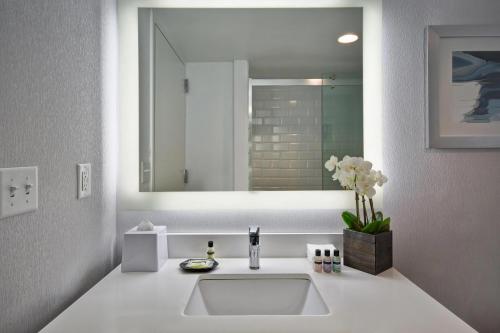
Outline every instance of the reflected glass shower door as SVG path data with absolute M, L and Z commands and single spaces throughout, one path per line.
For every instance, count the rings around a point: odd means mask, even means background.
M 333 155 L 337 156 L 340 160 L 346 155 L 363 157 L 363 90 L 362 79 L 345 76 L 341 77 L 330 74 L 324 74 L 322 78 L 322 158 L 323 164 Z M 337 190 L 341 188 L 337 181 L 332 181 L 332 173 L 322 167 L 322 182 L 323 190 Z

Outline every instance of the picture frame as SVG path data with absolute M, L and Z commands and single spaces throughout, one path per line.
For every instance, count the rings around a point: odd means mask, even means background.
M 500 148 L 500 25 L 442 25 L 440 26 L 427 26 L 426 31 L 426 52 L 425 56 L 426 72 L 425 82 L 426 100 L 426 148 Z

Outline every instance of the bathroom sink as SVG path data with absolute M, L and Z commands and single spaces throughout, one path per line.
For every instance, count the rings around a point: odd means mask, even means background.
M 329 310 L 309 275 L 305 274 L 244 274 L 232 275 L 214 274 L 200 276 L 195 286 L 184 312 L 187 316 L 228 316 L 269 315 L 329 315 Z

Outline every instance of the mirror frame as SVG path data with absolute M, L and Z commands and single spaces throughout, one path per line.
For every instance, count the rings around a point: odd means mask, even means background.
M 117 189 L 117 205 L 119 210 L 237 209 L 354 209 L 353 191 L 225 191 L 183 192 L 139 192 L 139 86 L 138 53 L 138 8 L 320 8 L 363 7 L 363 84 L 364 88 L 363 103 L 363 135 L 365 158 L 371 160 L 377 169 L 382 169 L 382 107 L 381 103 L 382 87 L 382 9 L 381 0 L 285 0 L 281 1 L 263 0 L 215 0 L 208 2 L 201 0 L 118 0 L 119 80 L 119 165 Z M 382 208 L 383 194 L 380 188 L 374 198 L 377 206 Z M 331 36 L 335 41 L 337 36 Z

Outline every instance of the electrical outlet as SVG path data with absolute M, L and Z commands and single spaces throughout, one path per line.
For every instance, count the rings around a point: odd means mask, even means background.
M 0 168 L 0 218 L 17 215 L 28 212 L 33 211 L 38 209 L 38 186 L 37 167 L 20 167 L 16 168 Z
M 83 199 L 81 198 L 89 197 L 91 194 L 91 165 L 92 164 L 89 163 L 85 164 L 78 164 L 77 167 L 77 176 L 78 174 L 77 180 L 78 184 L 77 185 L 78 191 L 77 195 L 78 199 Z

